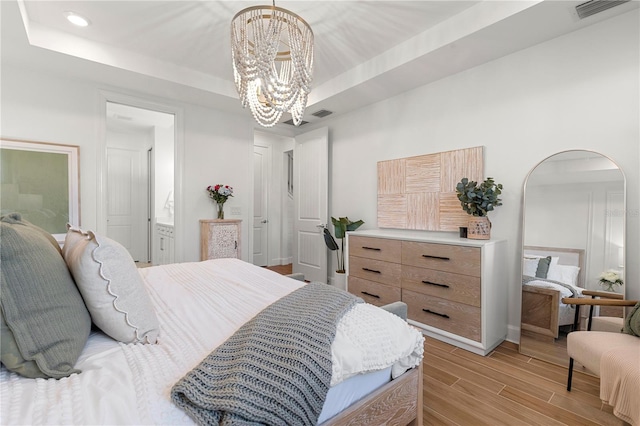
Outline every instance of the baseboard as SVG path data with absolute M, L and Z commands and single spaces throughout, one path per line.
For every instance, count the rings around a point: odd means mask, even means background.
M 514 343 L 519 344 L 520 338 L 520 327 L 516 327 L 509 324 L 506 340 Z

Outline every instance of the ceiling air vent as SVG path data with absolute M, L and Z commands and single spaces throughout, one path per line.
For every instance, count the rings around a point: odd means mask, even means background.
M 292 118 L 283 122 L 285 124 L 291 125 L 295 125 Z M 307 121 L 302 120 L 299 125 L 300 126 L 301 126 L 308 123 Z
M 576 10 L 579 18 L 583 19 L 613 7 L 620 5 L 629 1 L 630 0 L 591 0 L 584 3 L 580 4 L 576 6 Z
M 323 109 L 311 114 L 312 115 L 320 118 L 325 117 L 333 113 L 332 111 L 328 111 L 328 110 Z

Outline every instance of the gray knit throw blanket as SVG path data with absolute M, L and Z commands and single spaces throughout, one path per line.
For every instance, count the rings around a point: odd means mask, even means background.
M 204 359 L 200 364 L 175 384 L 171 392 L 172 400 L 200 425 L 315 425 L 323 406 L 330 384 L 332 373 L 332 364 L 330 346 L 334 338 L 338 321 L 352 306 L 362 300 L 345 292 L 322 283 L 310 283 L 293 292 L 270 305 L 244 325 L 225 342 Z

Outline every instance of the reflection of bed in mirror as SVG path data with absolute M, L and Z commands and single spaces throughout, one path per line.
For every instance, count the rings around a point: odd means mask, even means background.
M 525 246 L 523 257 L 522 318 L 521 329 L 530 335 L 538 337 L 543 340 L 549 340 L 559 338 L 560 327 L 573 325 L 575 318 L 575 308 L 562 303 L 561 298 L 566 297 L 580 297 L 584 288 L 584 250 L 578 249 Z M 549 265 L 546 269 L 544 264 L 539 266 L 540 259 L 547 259 Z M 543 271 L 547 269 L 546 276 Z

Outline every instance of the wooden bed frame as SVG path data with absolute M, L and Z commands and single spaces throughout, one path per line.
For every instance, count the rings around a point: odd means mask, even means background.
M 401 425 L 422 426 L 423 422 L 423 367 L 421 362 L 419 366 L 412 369 L 378 389 L 332 418 L 321 424 L 321 426 L 339 426 L 349 425 L 353 426 L 368 425 Z
M 527 306 L 526 310 L 522 310 L 521 328 L 522 330 L 553 338 L 557 338 L 559 334 L 559 313 L 560 293 L 555 290 L 524 285 L 522 291 L 522 307 Z
M 522 285 L 522 299 L 521 330 L 525 331 L 549 338 L 558 338 L 559 334 L 559 315 L 560 293 L 555 290 Z M 530 254 L 553 256 L 560 257 L 558 264 L 580 266 L 580 271 L 578 277 L 578 286 L 584 288 L 584 249 L 561 248 L 530 246 L 525 246 L 524 251 Z M 526 305 L 527 309 L 523 309 Z

